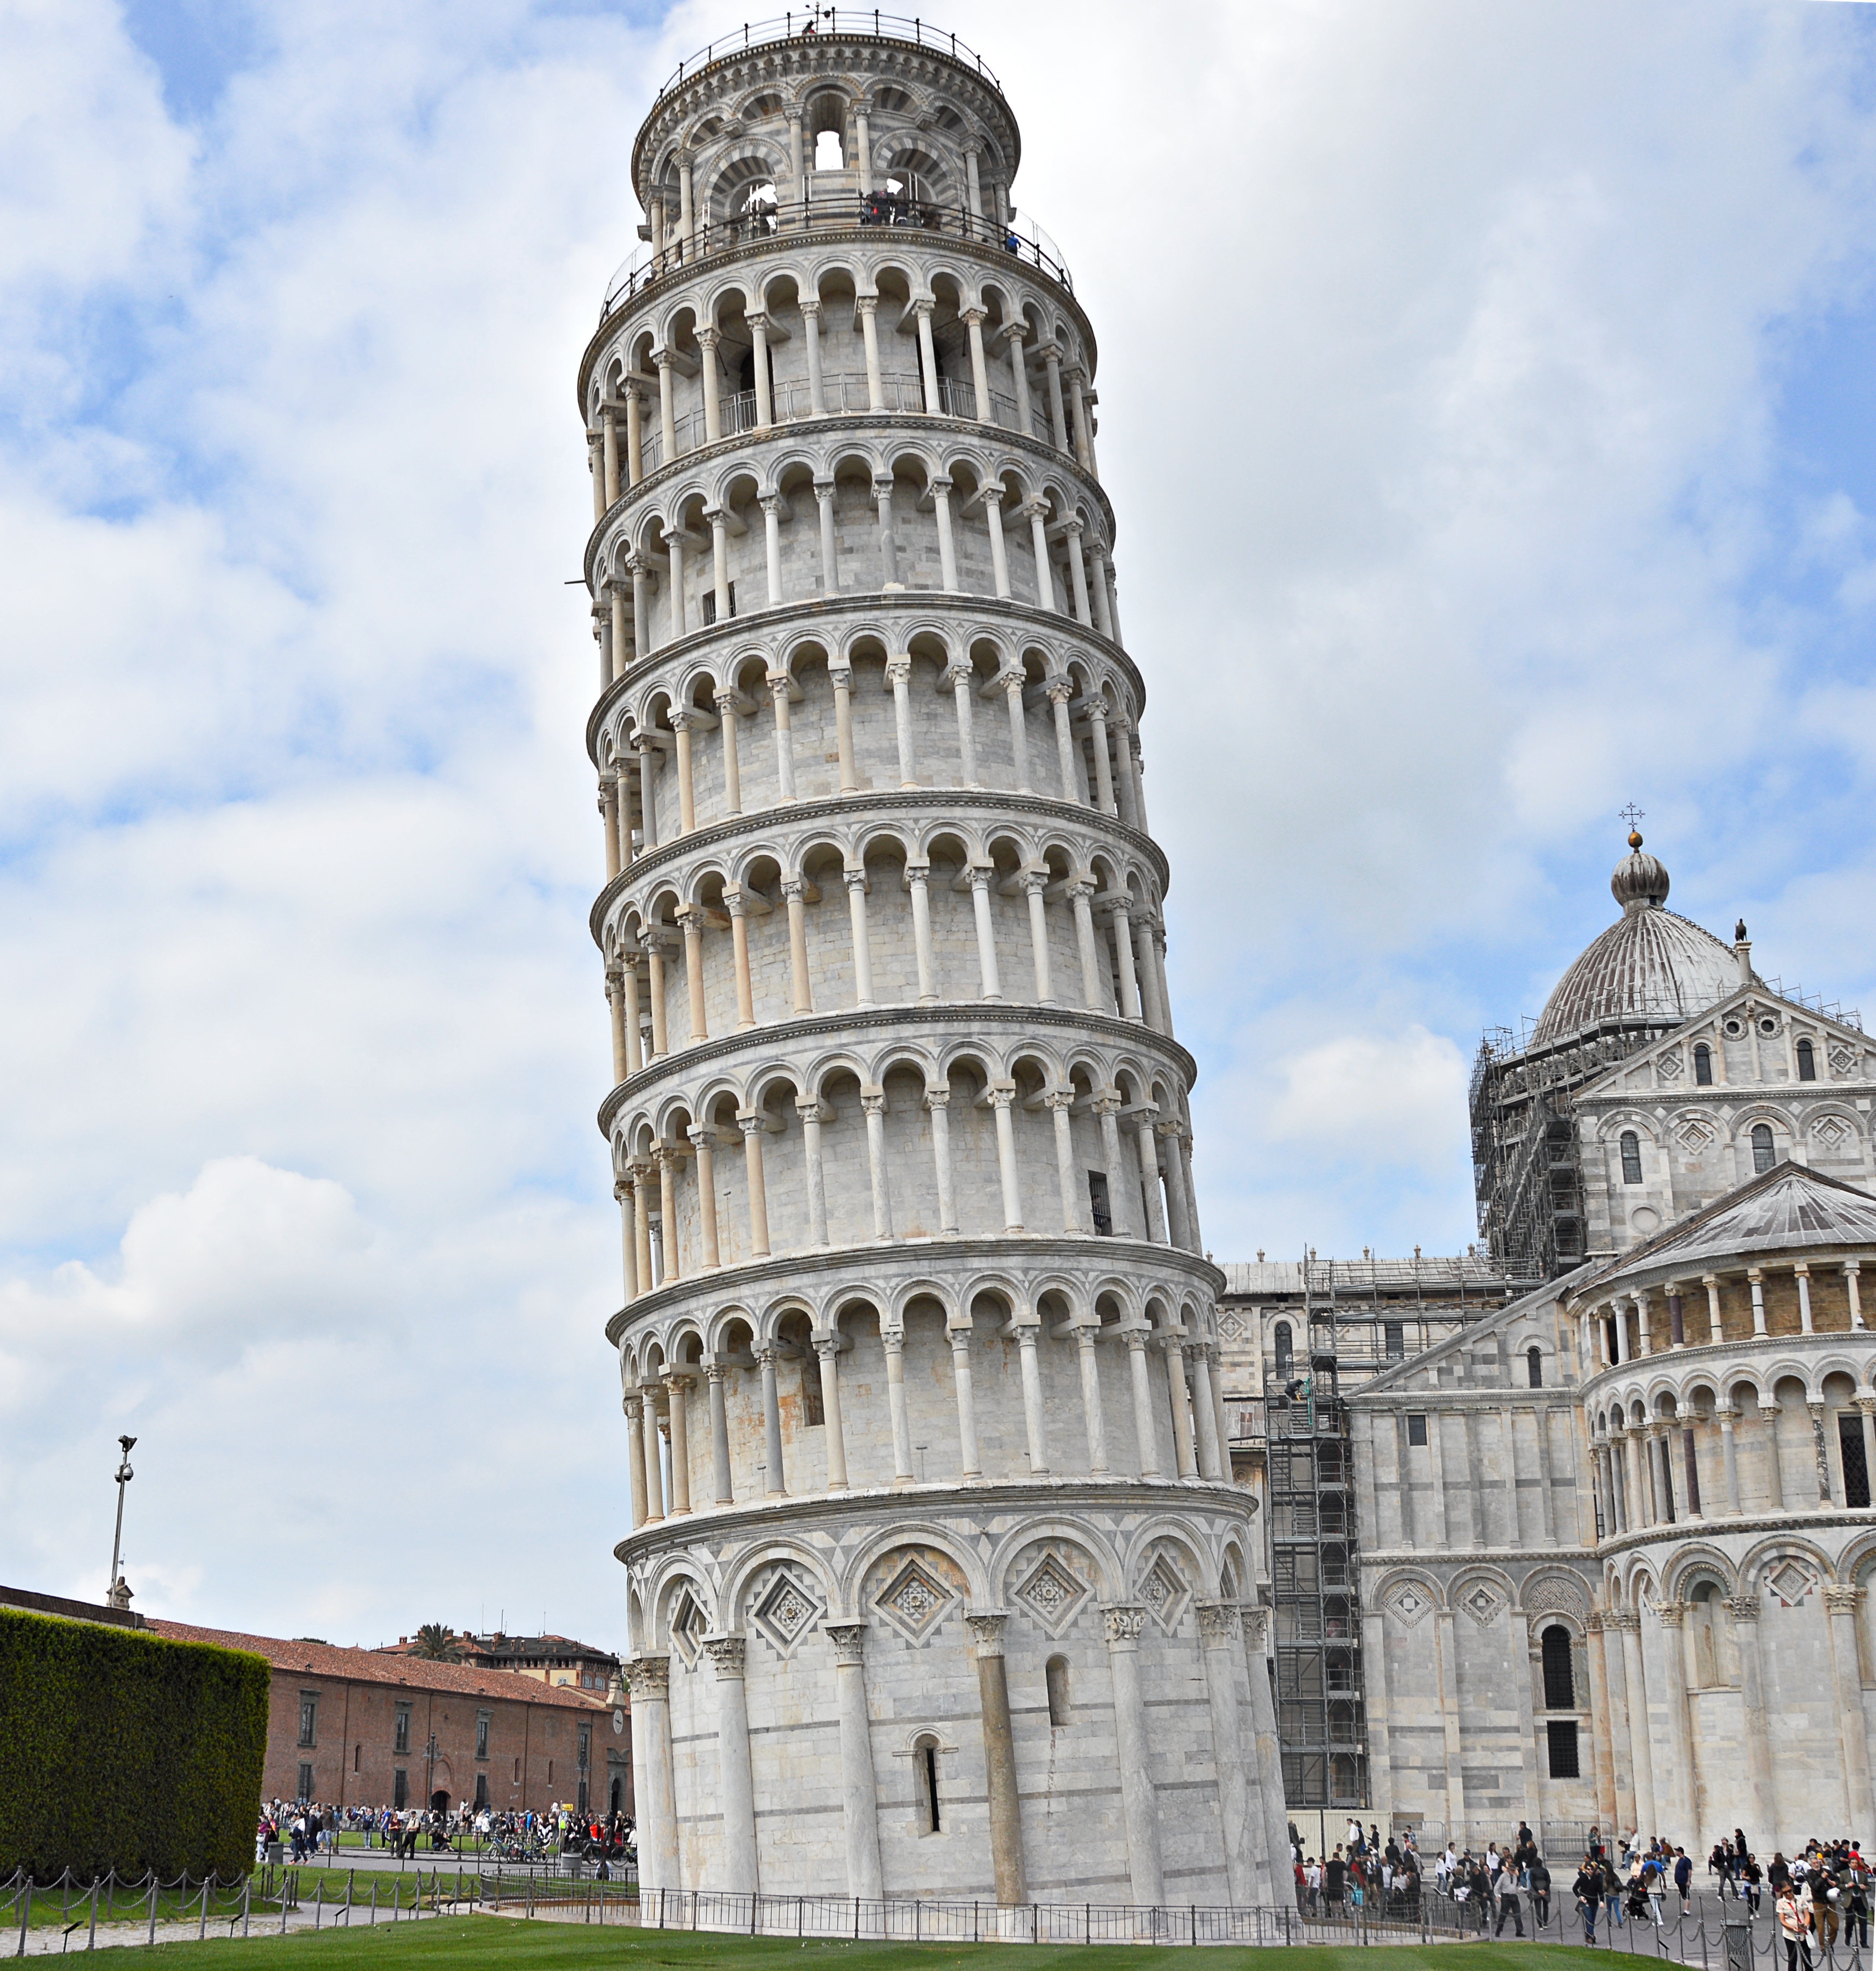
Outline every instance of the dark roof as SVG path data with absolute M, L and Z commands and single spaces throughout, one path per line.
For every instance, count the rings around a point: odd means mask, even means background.
M 591 1710 L 611 1708 L 604 1694 L 514 1676 L 511 1673 L 412 1657 L 403 1654 L 242 1634 L 147 1618 L 148 1627 L 157 1634 L 253 1652 L 263 1657 L 279 1671 L 478 1696 Z

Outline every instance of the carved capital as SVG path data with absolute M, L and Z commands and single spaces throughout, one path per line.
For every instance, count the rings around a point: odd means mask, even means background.
M 1070 1088 L 1050 1089 L 1044 1093 L 1042 1100 L 1045 1107 L 1052 1113 L 1069 1113 L 1077 1098 L 1075 1089 Z
M 644 1656 L 630 1659 L 623 1667 L 623 1676 L 634 1698 L 641 1702 L 662 1702 L 668 1698 L 670 1666 L 667 1656 Z
M 1734 1622 L 1756 1622 L 1759 1620 L 1761 1604 L 1757 1594 L 1742 1594 L 1726 1598 L 1725 1606 Z
M 738 1112 L 736 1119 L 737 1126 L 746 1139 L 759 1136 L 766 1128 L 767 1119 L 764 1111 L 757 1110 L 752 1112 Z
M 1199 1633 L 1202 1647 L 1221 1647 L 1238 1640 L 1241 1627 L 1240 1611 L 1236 1603 L 1226 1601 L 1200 1601 L 1196 1605 Z
M 1004 1652 L 1005 1630 L 1008 1618 L 1004 1611 L 966 1614 L 965 1619 L 977 1657 L 981 1658 L 1001 1657 Z
M 845 886 L 850 893 L 865 894 L 868 887 L 866 875 L 863 868 L 857 869 L 843 869 L 843 878 Z
M 745 1673 L 746 1640 L 741 1635 L 723 1635 L 704 1637 L 703 1646 L 710 1655 L 719 1681 L 741 1679 Z
M 824 1624 L 824 1631 L 833 1647 L 837 1665 L 861 1666 L 864 1660 L 864 1642 L 867 1626 L 865 1623 L 835 1624 Z
M 1666 1627 L 1678 1629 L 1683 1627 L 1688 1605 L 1677 1601 L 1656 1604 L 1656 1613 L 1659 1621 Z
M 943 1110 L 948 1109 L 951 1096 L 949 1086 L 927 1087 L 924 1097 L 924 1103 L 928 1110 Z
M 1102 1609 L 1107 1644 L 1111 1648 L 1136 1645 L 1145 1624 L 1147 1611 L 1143 1604 L 1112 1604 Z
M 1855 1585 L 1827 1584 L 1823 1590 L 1827 1612 L 1832 1615 L 1855 1616 L 1863 1598 L 1863 1589 Z
M 886 1110 L 886 1099 L 883 1090 L 863 1091 L 860 1098 L 863 1112 L 869 1116 L 883 1116 Z

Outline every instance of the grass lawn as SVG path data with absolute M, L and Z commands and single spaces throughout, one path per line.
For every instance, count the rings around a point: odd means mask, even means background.
M 776 1971 L 814 1959 L 818 1971 L 937 1971 L 954 1965 L 978 1971 L 1130 1971 L 1130 1967 L 1194 1963 L 1191 1947 L 883 1944 L 821 1942 L 608 1927 L 477 1916 L 328 1933 L 158 1946 L 164 1962 L 179 1966 L 271 1967 L 271 1970 L 357 1965 L 380 1968 L 525 1964 L 550 1971 L 560 1967 L 625 1967 L 625 1971 Z M 1461 1946 L 1206 1949 L 1202 1963 L 1215 1971 L 1426 1971 L 1457 1963 L 1465 1971 L 1577 1971 L 1604 1954 L 1571 1947 L 1470 1943 Z

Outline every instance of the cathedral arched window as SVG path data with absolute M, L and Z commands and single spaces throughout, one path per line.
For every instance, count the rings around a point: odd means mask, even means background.
M 1634 1131 L 1623 1131 L 1620 1137 L 1620 1146 L 1623 1181 L 1625 1184 L 1639 1184 L 1643 1181 L 1638 1135 Z
M 1532 1389 L 1542 1387 L 1542 1354 L 1541 1347 L 1533 1345 L 1526 1352 L 1529 1385 Z
M 1293 1333 L 1290 1324 L 1286 1321 L 1277 1322 L 1274 1328 L 1274 1370 L 1275 1377 L 1280 1383 L 1287 1381 L 1291 1376 L 1293 1370 Z
M 1711 1050 L 1705 1043 L 1695 1045 L 1693 1053 L 1695 1084 L 1701 1086 L 1712 1086 L 1714 1082 Z
M 942 1831 L 938 1769 L 938 1740 L 928 1733 L 919 1737 L 913 1747 L 915 1780 L 918 1797 L 918 1828 L 920 1833 L 935 1834 Z
M 1762 1123 L 1754 1126 L 1751 1132 L 1751 1141 L 1754 1173 L 1763 1173 L 1773 1168 L 1776 1160 L 1773 1132 L 1769 1125 Z
M 1815 1082 L 1817 1079 L 1814 1048 L 1809 1039 L 1799 1039 L 1796 1044 L 1798 1079 L 1802 1082 Z
M 1564 1626 L 1553 1624 L 1542 1632 L 1541 1642 L 1545 1708 L 1554 1710 L 1576 1709 L 1571 1634 Z

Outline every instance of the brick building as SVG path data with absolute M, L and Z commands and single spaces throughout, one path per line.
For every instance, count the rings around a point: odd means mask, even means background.
M 428 1661 L 402 1654 L 240 1634 L 147 1618 L 152 1633 L 258 1653 L 274 1666 L 263 1798 L 311 1799 L 342 1807 L 486 1803 L 498 1810 L 541 1808 L 568 1801 L 588 1811 L 633 1810 L 629 1715 L 599 1692 L 539 1682 L 472 1665 Z

